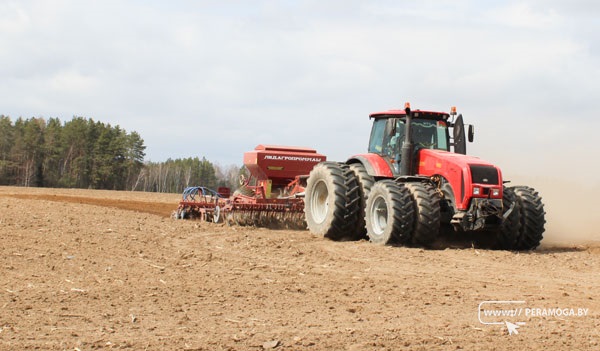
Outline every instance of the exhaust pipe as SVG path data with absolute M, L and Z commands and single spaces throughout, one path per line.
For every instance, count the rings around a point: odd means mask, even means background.
M 405 139 L 401 149 L 401 165 L 400 176 L 409 176 L 413 175 L 413 160 L 414 146 L 412 140 L 412 113 L 410 107 L 410 103 L 406 102 L 405 105 L 406 120 L 405 127 Z

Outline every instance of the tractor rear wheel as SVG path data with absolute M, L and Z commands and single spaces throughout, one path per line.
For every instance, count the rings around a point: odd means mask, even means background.
M 412 199 L 410 191 L 402 184 L 398 184 L 391 180 L 383 180 L 375 183 L 372 187 L 368 198 L 366 202 L 366 214 L 365 218 L 366 224 L 367 234 L 371 242 L 384 245 L 403 244 L 410 243 L 411 235 L 414 223 L 414 212 Z
M 410 191 L 412 195 L 415 214 L 415 224 L 412 238 L 412 242 L 417 245 L 430 246 L 436 239 L 440 231 L 441 214 L 440 213 L 440 196 L 433 185 L 429 183 L 411 182 L 404 184 Z
M 520 207 L 520 224 L 519 235 L 515 246 L 516 250 L 533 250 L 538 247 L 543 237 L 545 221 L 545 213 L 543 204 L 541 198 L 536 190 L 530 187 L 524 186 L 517 186 L 513 189 Z
M 359 197 L 360 195 L 358 210 L 358 217 L 356 226 L 355 239 L 359 240 L 365 238 L 367 234 L 366 221 L 366 215 L 365 211 L 367 198 L 375 182 L 374 178 L 368 174 L 364 166 L 360 163 L 349 164 L 350 171 L 351 169 L 354 173 L 359 187 Z
M 514 188 L 510 187 L 504 187 L 503 192 L 503 221 L 496 235 L 496 241 L 495 248 L 503 250 L 512 250 L 516 249 L 517 242 L 520 228 L 520 206 L 515 194 Z
M 341 240 L 347 238 L 352 238 L 358 216 L 359 197 L 357 179 L 347 165 L 334 162 L 323 162 L 316 165 L 310 173 L 305 191 L 305 215 L 308 228 L 312 233 L 336 240 Z

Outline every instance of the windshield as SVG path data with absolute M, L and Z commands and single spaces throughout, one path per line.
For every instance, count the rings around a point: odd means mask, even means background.
M 405 137 L 405 123 L 404 119 L 377 119 L 374 121 L 371 133 L 369 147 L 369 152 L 385 155 L 392 157 L 399 154 L 403 142 Z M 448 132 L 446 122 L 418 118 L 414 118 L 412 122 L 413 136 L 413 142 L 416 149 L 436 149 L 449 151 L 448 144 Z M 395 122 L 395 129 L 393 127 Z
M 440 121 L 420 119 L 414 119 L 412 124 L 413 126 L 413 142 L 416 149 L 421 149 L 423 148 L 444 150 L 448 151 L 447 125 L 445 121 Z

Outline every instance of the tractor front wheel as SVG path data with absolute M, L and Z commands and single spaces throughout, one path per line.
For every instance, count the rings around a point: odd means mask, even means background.
M 543 237 L 545 221 L 545 212 L 541 197 L 535 189 L 525 186 L 515 186 L 514 191 L 517 201 L 520 206 L 520 226 L 519 235 L 515 247 L 518 250 L 532 250 L 538 247 Z
M 515 194 L 514 188 L 510 187 L 505 187 L 503 190 L 503 221 L 496 235 L 496 241 L 495 248 L 503 250 L 515 250 L 519 234 L 520 226 L 520 206 Z

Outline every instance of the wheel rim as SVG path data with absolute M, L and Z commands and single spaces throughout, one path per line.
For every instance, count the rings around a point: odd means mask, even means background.
M 374 235 L 382 235 L 385 230 L 387 226 L 388 212 L 386 201 L 383 197 L 380 196 L 375 199 L 371 208 L 371 217 L 373 221 L 372 227 Z
M 311 214 L 313 218 L 316 223 L 322 223 L 325 219 L 327 215 L 328 209 L 328 192 L 327 185 L 324 181 L 320 181 L 315 184 L 310 200 L 311 208 Z

